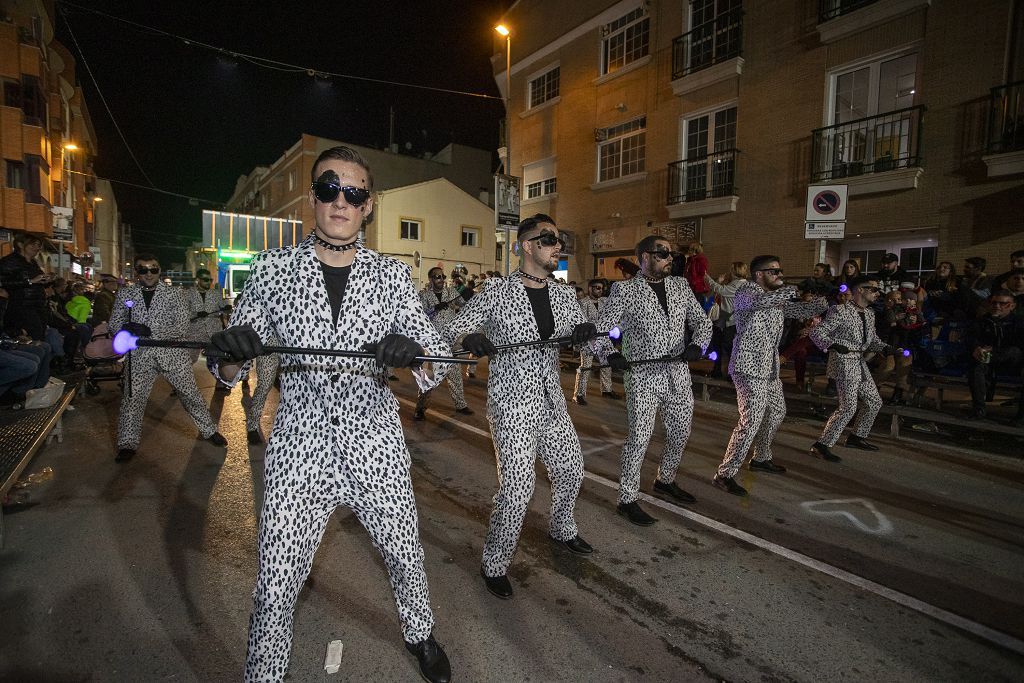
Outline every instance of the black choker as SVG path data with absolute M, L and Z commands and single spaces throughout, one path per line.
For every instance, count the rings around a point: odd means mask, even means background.
M 321 238 L 318 233 L 314 231 L 313 236 L 318 245 L 326 249 L 337 252 L 344 252 L 356 248 L 359 243 L 358 238 L 350 243 L 339 245 L 331 243 Z
M 665 277 L 657 278 L 653 278 L 649 276 L 645 275 L 643 275 L 644 279 L 650 283 L 654 283 L 663 282 L 665 279 Z
M 521 276 L 525 278 L 534 282 L 541 283 L 547 283 L 549 280 L 549 278 L 542 278 L 534 276 L 530 274 L 526 273 L 519 268 L 516 272 Z

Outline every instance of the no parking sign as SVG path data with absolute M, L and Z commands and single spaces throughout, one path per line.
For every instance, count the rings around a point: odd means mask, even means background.
M 845 231 L 846 213 L 848 190 L 848 185 L 813 185 L 808 187 L 805 221 L 805 238 L 812 239 L 843 239 Z

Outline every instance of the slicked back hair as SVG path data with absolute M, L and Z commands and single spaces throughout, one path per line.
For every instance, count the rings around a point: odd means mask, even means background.
M 373 176 L 370 168 L 367 162 L 359 152 L 347 146 L 336 146 L 327 149 L 320 153 L 311 169 L 311 183 L 317 181 L 317 168 L 323 161 L 334 159 L 356 164 L 365 170 L 367 175 L 367 189 L 372 192 L 373 188 Z
M 159 261 L 154 254 L 145 252 L 136 254 L 133 263 L 137 264 L 144 261 L 153 261 L 159 263 Z
M 761 270 L 773 262 L 781 262 L 778 256 L 772 255 L 760 255 L 753 258 L 749 264 L 750 276 L 752 279 L 756 278 L 756 271 Z
M 522 220 L 517 227 L 517 241 L 541 224 L 547 223 L 556 226 L 554 219 L 545 214 L 538 213 Z
M 645 237 L 638 242 L 635 247 L 635 253 L 638 263 L 642 262 L 642 257 L 646 252 L 654 250 L 652 249 L 658 241 L 662 241 L 669 242 L 666 238 L 660 235 L 651 235 Z

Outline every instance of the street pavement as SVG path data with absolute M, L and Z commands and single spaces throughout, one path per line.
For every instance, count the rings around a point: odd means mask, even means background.
M 576 556 L 550 542 L 546 534 L 550 490 L 542 467 L 513 568 L 514 600 L 501 601 L 488 594 L 479 576 L 480 552 L 497 480 L 485 414 L 485 370 L 466 383 L 473 417 L 454 414 L 445 385 L 435 391 L 426 422 L 411 421 L 415 388 L 405 370 L 395 384 L 410 450 L 438 640 L 450 655 L 455 681 L 916 680 L 1021 680 L 1024 670 L 1022 459 L 877 438 L 878 454 L 839 448 L 843 463 L 824 463 L 805 454 L 822 423 L 790 418 L 779 432 L 774 459 L 790 468 L 786 475 L 740 473 L 749 498 L 730 497 L 709 484 L 736 417 L 734 404 L 698 401 L 694 429 L 677 481 L 699 501 L 683 508 L 648 497 L 642 503 L 660 522 L 649 528 L 635 527 L 615 513 L 619 452 L 627 429 L 624 404 L 592 393 L 588 407 L 569 406 L 584 450 L 587 475 L 576 511 L 581 534 L 597 549 L 592 556 Z M 6 546 L 0 553 L 0 681 L 228 681 L 241 679 L 256 562 L 255 547 L 264 448 L 246 445 L 242 405 L 249 392 L 214 393 L 211 377 L 197 364 L 196 375 L 230 445 L 226 452 L 196 438 L 194 426 L 162 380 L 154 387 L 138 457 L 126 466 L 113 463 L 119 392 L 106 384 L 97 397 L 79 396 L 65 419 L 65 441 L 44 447 L 27 472 L 53 468 L 53 479 L 29 487 L 27 504 L 6 510 Z M 332 518 L 296 610 L 290 681 L 418 681 L 416 662 L 404 649 L 384 565 L 352 513 L 340 508 Z M 337 638 L 345 643 L 341 671 L 331 676 L 322 670 L 327 644 Z M 659 426 L 643 470 L 642 488 L 649 494 L 662 444 Z M 572 377 L 566 373 L 562 383 L 570 396 Z

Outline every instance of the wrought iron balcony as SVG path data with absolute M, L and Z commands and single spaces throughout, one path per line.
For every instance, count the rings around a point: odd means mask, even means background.
M 737 189 L 735 183 L 737 156 L 740 150 L 728 149 L 711 153 L 703 156 L 676 161 L 668 164 L 668 179 L 667 204 L 672 205 L 734 195 Z
M 990 115 L 986 145 L 986 151 L 989 155 L 1024 150 L 1024 80 L 991 89 L 991 100 Z
M 892 170 L 920 166 L 920 137 L 924 105 L 913 107 L 818 129 L 812 132 L 812 155 L 811 178 L 812 183 Z
M 738 8 L 721 14 L 673 40 L 673 66 L 672 79 L 675 80 L 700 70 L 741 55 L 742 51 L 742 9 Z
M 823 23 L 830 20 L 850 13 L 868 5 L 873 4 L 879 0 L 819 0 L 818 19 L 818 23 Z

